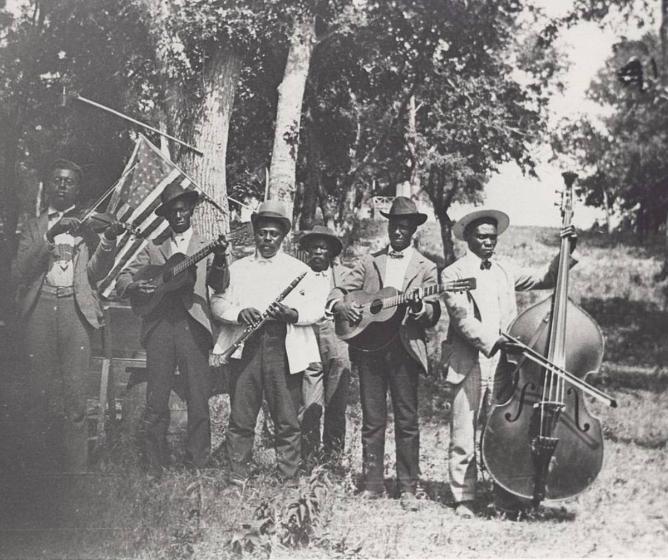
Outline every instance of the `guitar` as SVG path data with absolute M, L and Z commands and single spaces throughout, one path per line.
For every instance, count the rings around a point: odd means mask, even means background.
M 195 265 L 210 254 L 218 244 L 225 241 L 226 236 L 222 234 L 216 239 L 189 257 L 181 253 L 174 253 L 163 265 L 148 265 L 139 270 L 133 277 L 133 281 L 147 280 L 151 281 L 157 286 L 155 291 L 150 294 L 141 294 L 137 293 L 130 296 L 130 302 L 134 313 L 142 317 L 149 315 L 156 310 L 166 295 L 186 287 L 192 288 L 195 284 L 196 276 Z
M 365 351 L 377 351 L 389 345 L 395 338 L 404 315 L 402 306 L 408 302 L 418 290 L 413 290 L 406 293 L 401 293 L 393 287 L 386 287 L 375 293 L 369 293 L 363 290 L 358 290 L 347 293 L 343 298 L 344 302 L 358 304 L 362 313 L 362 318 L 359 322 L 352 324 L 345 319 L 335 314 L 335 331 L 338 337 L 357 349 Z M 423 298 L 449 291 L 461 292 L 476 289 L 476 278 L 467 278 L 449 282 L 444 285 L 434 285 L 422 289 Z

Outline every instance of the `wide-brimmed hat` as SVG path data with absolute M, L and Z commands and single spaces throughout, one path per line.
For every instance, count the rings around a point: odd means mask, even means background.
M 277 220 L 281 223 L 286 234 L 291 228 L 291 221 L 287 213 L 286 207 L 280 202 L 276 200 L 268 200 L 261 203 L 256 212 L 251 215 L 251 221 L 254 228 L 257 221 L 262 218 Z
M 316 225 L 310 230 L 304 231 L 299 241 L 300 246 L 305 249 L 310 239 L 323 238 L 327 241 L 330 246 L 331 257 L 337 257 L 341 252 L 343 248 L 343 244 L 333 231 L 325 226 L 320 225 Z
M 452 229 L 454 236 L 459 239 L 463 240 L 465 231 L 468 225 L 476 221 L 487 219 L 496 222 L 497 234 L 500 235 L 508 228 L 510 220 L 508 215 L 501 211 L 490 209 L 481 209 L 469 213 L 457 220 Z
M 190 200 L 195 204 L 199 199 L 199 195 L 197 191 L 184 188 L 180 183 L 170 183 L 165 188 L 161 194 L 161 205 L 155 209 L 155 214 L 164 217 L 167 213 L 169 205 L 174 201 L 181 198 L 186 198 Z
M 419 225 L 423 224 L 427 219 L 427 215 L 418 211 L 417 207 L 413 201 L 406 197 L 400 196 L 394 197 L 394 199 L 390 208 L 389 212 L 380 211 L 381 215 L 389 219 L 399 217 L 407 217 L 412 219 Z

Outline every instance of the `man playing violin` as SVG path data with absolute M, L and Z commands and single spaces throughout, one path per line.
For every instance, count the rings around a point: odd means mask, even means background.
M 418 295 L 406 309 L 394 342 L 379 351 L 365 352 L 354 351 L 358 361 L 363 419 L 362 434 L 364 489 L 360 495 L 361 499 L 372 499 L 384 496 L 385 431 L 387 420 L 387 393 L 389 388 L 395 418 L 396 464 L 399 493 L 403 509 L 415 511 L 419 508 L 416 494 L 419 472 L 418 385 L 420 373 L 427 373 L 428 367 L 424 329 L 435 325 L 441 315 L 439 301 L 425 301 Z M 418 212 L 415 204 L 408 198 L 396 196 L 388 213 L 381 212 L 388 220 L 389 246 L 374 254 L 363 256 L 340 285 L 331 291 L 327 306 L 328 310 L 353 324 L 361 320 L 360 309 L 342 298 L 347 292 L 361 289 L 373 294 L 386 286 L 391 286 L 402 292 L 437 285 L 436 265 L 411 246 L 412 239 L 419 225 L 426 221 L 427 215 Z
M 210 454 L 210 421 L 208 400 L 210 395 L 209 352 L 213 345 L 213 331 L 209 299 L 209 287 L 215 292 L 223 291 L 229 279 L 226 257 L 227 243 L 219 240 L 212 255 L 196 264 L 194 286 L 188 285 L 179 290 L 167 293 L 155 311 L 144 316 L 142 321 L 141 342 L 146 349 L 147 359 L 147 380 L 146 405 L 143 418 L 143 453 L 144 465 L 151 474 L 158 475 L 170 461 L 166 438 L 170 420 L 169 399 L 177 366 L 179 374 L 184 379 L 188 414 L 185 461 L 187 466 L 195 468 L 206 467 Z M 207 244 L 191 227 L 192 214 L 199 199 L 198 192 L 183 188 L 178 182 L 167 185 L 161 195 L 161 204 L 154 212 L 166 218 L 170 226 L 164 235 L 150 242 L 120 274 L 116 282 L 116 290 L 121 297 L 140 295 L 148 298 L 156 292 L 157 285 L 151 280 L 135 280 L 134 276 L 150 265 L 164 265 L 171 256 L 179 253 L 190 256 Z
M 302 373 L 310 364 L 320 361 L 313 325 L 324 315 L 324 300 L 313 297 L 303 279 L 280 303 L 275 300 L 301 274 L 310 271 L 306 264 L 284 253 L 281 248 L 284 239 L 292 226 L 284 206 L 278 201 L 268 200 L 251 216 L 256 252 L 231 264 L 229 288 L 212 298 L 212 313 L 222 322 L 214 352 L 222 354 L 231 347 L 245 329 L 258 324 L 266 311 L 268 320 L 230 356 L 231 373 L 230 384 L 231 410 L 227 435 L 227 452 L 230 464 L 230 483 L 241 486 L 251 473 L 251 463 L 256 422 L 264 394 L 275 428 L 275 445 L 279 476 L 285 480 L 295 479 L 301 460 L 301 435 L 298 413 L 302 398 Z
M 447 292 L 444 298 L 450 318 L 447 338 L 442 347 L 442 360 L 447 382 L 454 386 L 450 425 L 449 478 L 457 515 L 466 518 L 473 517 L 477 477 L 476 456 L 477 442 L 492 398 L 504 400 L 500 393 L 506 386 L 505 380 L 495 379 L 495 373 L 501 351 L 513 348 L 500 333 L 517 315 L 515 291 L 546 289 L 554 286 L 558 267 L 558 255 L 543 271 L 516 270 L 505 261 L 493 258 L 498 238 L 509 226 L 509 218 L 505 213 L 495 210 L 478 210 L 468 214 L 456 222 L 453 231 L 455 237 L 466 242 L 468 247 L 467 253 L 443 271 L 441 277 L 442 284 L 466 277 L 476 277 L 477 288 L 467 293 Z M 498 487 L 495 491 L 496 506 L 500 510 L 514 511 L 518 505 Z M 570 226 L 561 232 L 561 237 L 573 237 L 572 249 L 577 238 L 574 228 Z M 571 266 L 577 261 L 571 257 Z
M 116 249 L 116 238 L 122 230 L 120 224 L 110 223 L 100 237 L 75 216 L 83 174 L 81 168 L 70 160 L 58 159 L 50 167 L 45 182 L 48 210 L 36 218 L 30 219 L 21 233 L 17 256 L 13 266 L 13 274 L 18 285 L 17 297 L 24 329 L 30 399 L 29 422 L 30 443 L 38 454 L 34 467 L 71 472 L 85 472 L 88 464 L 85 388 L 91 353 L 91 333 L 102 325 L 102 312 L 95 283 L 107 275 L 113 265 Z

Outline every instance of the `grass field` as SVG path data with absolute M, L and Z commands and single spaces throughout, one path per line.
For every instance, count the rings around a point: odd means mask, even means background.
M 604 372 L 597 379 L 621 403 L 618 409 L 607 409 L 594 402 L 589 406 L 604 424 L 605 456 L 602 472 L 592 486 L 574 500 L 547 505 L 527 520 L 515 522 L 494 518 L 488 508 L 489 483 L 483 480 L 477 518 L 464 522 L 454 515 L 447 483 L 448 392 L 441 382 L 425 378 L 420 390 L 422 487 L 426 496 L 418 513 L 405 513 L 394 498 L 361 503 L 355 496 L 361 466 L 360 413 L 355 379 L 350 392 L 348 444 L 341 468 L 333 472 L 317 470 L 311 477 L 304 475 L 298 487 L 283 487 L 273 476 L 273 450 L 258 434 L 255 475 L 243 490 L 227 487 L 223 471 L 213 470 L 195 474 L 175 468 L 157 482 L 138 471 L 132 446 L 125 436 L 104 452 L 94 474 L 82 477 L 4 479 L 0 541 L 0 557 L 89 558 L 283 558 L 435 558 L 450 557 L 668 556 L 668 402 L 667 383 L 668 321 L 662 289 L 652 281 L 660 266 L 658 251 L 610 241 L 600 237 L 582 236 L 579 243 L 580 261 L 572 273 L 571 294 L 600 324 L 607 338 Z M 545 228 L 513 228 L 502 237 L 498 252 L 522 266 L 544 266 L 557 250 L 557 231 Z M 227 396 L 213 399 L 215 444 L 223 441 Z M 392 495 L 394 470 L 392 426 L 388 426 L 386 485 Z M 437 229 L 425 230 L 419 245 L 430 252 L 438 249 Z M 444 320 L 429 336 L 434 362 L 447 324 Z M 521 294 L 519 304 L 524 308 L 547 293 Z M 181 449 L 178 430 L 172 441 L 176 455 Z

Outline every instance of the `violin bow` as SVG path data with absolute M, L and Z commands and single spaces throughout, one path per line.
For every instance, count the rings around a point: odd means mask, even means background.
M 552 363 L 539 353 L 529 346 L 525 344 L 520 340 L 505 332 L 500 333 L 515 345 L 521 349 L 524 356 L 535 363 L 568 381 L 572 385 L 593 397 L 603 402 L 613 408 L 617 408 L 617 401 L 604 392 L 557 365 Z

